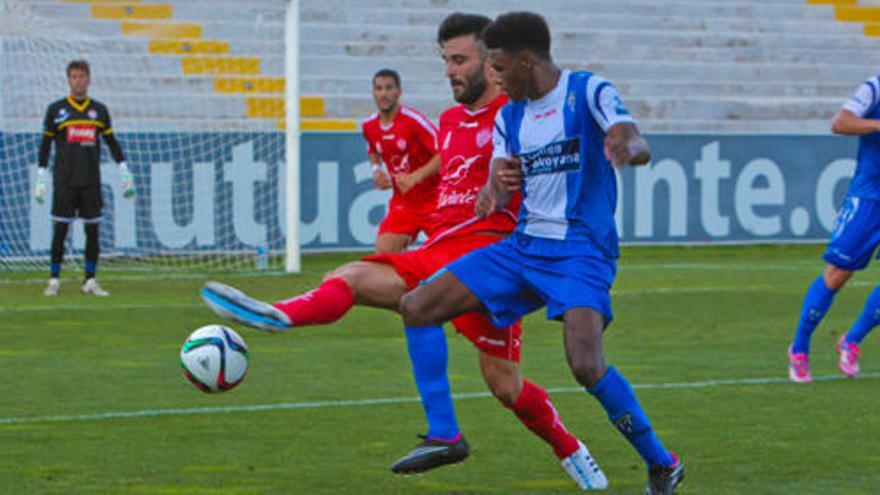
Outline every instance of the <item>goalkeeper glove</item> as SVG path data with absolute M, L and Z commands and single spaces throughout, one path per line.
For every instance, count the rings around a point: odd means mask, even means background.
M 123 192 L 123 196 L 126 198 L 130 198 L 135 196 L 136 192 L 134 184 L 134 179 L 132 174 L 128 169 L 126 162 L 120 162 L 119 167 L 121 174 L 121 184 Z
M 39 204 L 43 204 L 45 200 L 46 188 L 46 179 L 45 177 L 46 171 L 44 167 L 38 167 L 37 179 L 34 194 L 35 199 Z

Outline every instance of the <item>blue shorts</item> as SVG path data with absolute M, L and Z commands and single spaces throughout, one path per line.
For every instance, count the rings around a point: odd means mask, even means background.
M 610 292 L 616 273 L 616 262 L 583 243 L 579 243 L 577 251 L 571 254 L 560 254 L 558 249 L 549 249 L 554 255 L 541 255 L 535 245 L 545 245 L 563 242 L 537 238 L 520 234 L 514 234 L 504 240 L 472 252 L 450 264 L 447 269 L 461 281 L 487 308 L 494 324 L 500 327 L 507 327 L 527 314 L 547 305 L 547 319 L 560 319 L 564 312 L 573 308 L 588 307 L 604 315 L 606 326 L 612 319 Z
M 854 197 L 847 197 L 836 219 L 832 237 L 823 258 L 827 262 L 841 269 L 851 271 L 861 270 L 867 266 L 880 241 L 880 201 Z

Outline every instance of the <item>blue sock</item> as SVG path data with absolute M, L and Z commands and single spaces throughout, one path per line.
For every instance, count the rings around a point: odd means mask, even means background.
M 460 432 L 455 415 L 447 372 L 447 360 L 448 352 L 445 334 L 442 326 L 433 326 L 429 327 L 405 327 L 408 349 L 413 368 L 413 375 L 420 394 L 428 423 L 428 437 L 437 440 L 454 440 L 459 436 Z
M 862 312 L 857 320 L 845 337 L 846 342 L 859 344 L 870 331 L 880 323 L 880 285 L 869 294 Z
M 602 379 L 592 387 L 585 389 L 597 399 L 606 411 L 610 420 L 633 446 L 648 465 L 671 466 L 675 461 L 670 452 L 662 445 L 652 428 L 646 414 L 640 405 L 631 387 L 624 377 L 618 373 L 614 367 L 609 367 Z
M 61 263 L 51 263 L 50 266 L 50 273 L 52 278 L 57 278 L 60 276 L 61 268 Z
M 831 305 L 837 291 L 828 288 L 824 281 L 824 277 L 821 275 L 813 281 L 806 293 L 803 303 L 802 311 L 794 340 L 792 344 L 792 353 L 810 353 L 810 339 L 813 332 L 827 312 Z
M 84 265 L 85 277 L 86 279 L 95 277 L 97 267 L 97 263 L 89 261 L 86 261 Z

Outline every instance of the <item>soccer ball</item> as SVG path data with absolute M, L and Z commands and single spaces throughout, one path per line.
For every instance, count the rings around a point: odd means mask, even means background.
M 207 393 L 220 392 L 232 389 L 245 378 L 248 367 L 248 354 L 247 347 L 244 341 L 236 332 L 229 328 L 221 325 L 208 325 L 195 330 L 185 341 L 180 353 L 180 363 L 183 369 L 183 374 L 198 388 Z

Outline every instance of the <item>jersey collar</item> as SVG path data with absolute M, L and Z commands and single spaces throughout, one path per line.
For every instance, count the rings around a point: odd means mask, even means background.
M 81 103 L 77 103 L 72 97 L 68 95 L 67 98 L 68 103 L 76 110 L 79 112 L 83 112 L 89 105 L 91 101 L 88 97 Z

